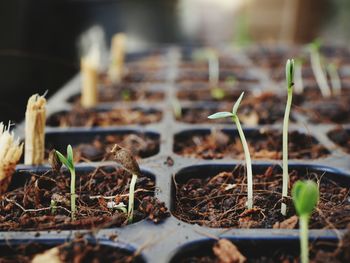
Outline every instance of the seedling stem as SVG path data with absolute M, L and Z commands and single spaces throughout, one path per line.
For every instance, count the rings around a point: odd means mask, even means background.
M 76 204 L 76 196 L 75 189 L 76 175 L 74 163 L 73 158 L 73 152 L 72 147 L 73 146 L 69 145 L 67 147 L 67 158 L 58 151 L 56 151 L 56 153 L 60 160 L 66 167 L 70 172 L 71 176 L 70 188 L 71 204 L 71 216 L 72 220 L 75 220 Z
M 330 81 L 332 86 L 332 91 L 334 95 L 340 95 L 341 93 L 341 82 L 337 69 L 336 65 L 334 63 L 330 63 L 329 65 L 328 63 L 327 70 L 330 77 Z
M 134 203 L 134 197 L 135 187 L 136 181 L 138 176 L 136 174 L 132 174 L 132 178 L 130 184 L 129 194 L 128 209 L 128 222 L 131 223 L 132 223 L 133 219 Z
M 248 195 L 247 205 L 248 209 L 252 209 L 253 205 L 253 183 L 252 168 L 251 159 L 247 142 L 242 128 L 237 114 L 237 111 L 244 94 L 244 92 L 242 92 L 240 96 L 234 105 L 232 109 L 232 112 L 218 112 L 207 117 L 210 119 L 216 119 L 228 117 L 231 117 L 237 128 L 243 147 L 245 158 L 247 169 L 247 181 L 248 185 L 247 189 Z
M 317 205 L 319 198 L 319 191 L 318 186 L 314 181 L 309 180 L 304 182 L 302 181 L 297 181 L 294 185 L 292 191 L 292 195 L 295 208 L 297 213 L 299 217 L 300 233 L 301 263 L 309 263 L 308 233 L 308 225 L 309 219 L 314 209 Z
M 289 118 L 292 101 L 293 90 L 294 82 L 294 60 L 287 60 L 286 67 L 287 92 L 287 102 L 285 110 L 283 125 L 283 146 L 282 144 L 283 152 L 283 178 L 282 193 L 282 197 L 284 198 L 288 196 L 289 175 L 288 170 L 288 130 Z M 282 201 L 281 210 L 281 212 L 285 217 L 287 208 L 286 204 Z
M 321 60 L 321 56 L 319 50 L 320 44 L 317 42 L 313 42 L 315 43 L 310 44 L 310 52 L 311 66 L 315 76 L 316 80 L 317 83 L 320 89 L 321 93 L 323 97 L 330 97 L 331 95 L 331 90 L 328 84 L 327 79 L 324 72 L 322 68 Z

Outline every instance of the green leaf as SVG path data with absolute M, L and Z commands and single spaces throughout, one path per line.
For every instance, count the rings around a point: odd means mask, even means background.
M 68 168 L 69 168 L 69 163 L 67 159 L 64 157 L 66 156 L 64 156 L 58 151 L 56 151 L 56 153 L 61 162 Z
M 67 159 L 71 167 L 72 169 L 72 167 L 74 168 L 73 153 L 72 147 L 73 146 L 69 145 L 67 147 Z
M 240 96 L 237 100 L 233 106 L 232 110 L 232 114 L 235 115 L 237 114 L 237 111 L 242 99 L 244 95 L 244 92 L 242 92 Z
M 294 60 L 292 59 L 288 59 L 286 65 L 286 74 L 287 86 L 288 90 L 291 89 L 294 84 Z
M 218 112 L 214 114 L 213 114 L 207 117 L 210 119 L 216 119 L 228 117 L 233 117 L 234 115 L 230 112 Z
M 294 185 L 292 190 L 292 194 L 294 205 L 299 216 L 308 215 L 310 215 L 316 206 L 318 202 L 319 198 L 319 192 L 318 185 L 314 182 L 310 180 L 306 181 L 297 181 Z

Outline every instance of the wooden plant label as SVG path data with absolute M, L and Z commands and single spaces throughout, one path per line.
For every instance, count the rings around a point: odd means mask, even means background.
M 28 101 L 27 106 L 25 117 L 25 165 L 38 165 L 42 164 L 44 160 L 45 146 L 45 133 L 46 111 L 46 100 L 44 97 L 37 94 L 35 94 L 30 97 Z

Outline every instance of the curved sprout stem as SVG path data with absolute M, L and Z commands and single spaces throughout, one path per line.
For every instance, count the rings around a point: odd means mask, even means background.
M 248 196 L 247 205 L 248 209 L 252 209 L 253 205 L 253 183 L 252 166 L 251 159 L 247 142 L 242 128 L 239 120 L 238 116 L 234 116 L 233 119 L 237 127 L 238 132 L 242 143 L 245 157 L 247 173 L 247 188 Z
M 288 195 L 289 178 L 288 165 L 288 131 L 289 119 L 292 102 L 294 74 L 294 60 L 288 60 L 286 66 L 287 91 L 287 100 L 284 117 L 283 124 L 283 139 L 282 143 L 283 159 L 283 178 L 282 193 L 282 197 L 287 197 Z M 286 204 L 282 202 L 281 207 L 281 212 L 285 217 L 287 208 Z

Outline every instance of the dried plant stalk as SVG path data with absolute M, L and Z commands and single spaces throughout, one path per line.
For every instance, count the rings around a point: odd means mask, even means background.
M 0 122 L 0 195 L 6 192 L 9 185 L 11 181 L 13 172 L 15 171 L 16 164 L 17 164 L 22 154 L 23 150 L 23 144 L 19 142 L 19 139 L 15 140 L 14 138 L 14 134 L 9 131 L 9 128 L 7 128 Z
M 114 35 L 112 39 L 111 48 L 111 58 L 112 62 L 110 66 L 109 73 L 110 78 L 112 82 L 117 83 L 121 82 L 123 76 L 124 62 L 125 58 L 126 40 L 126 35 L 123 33 L 119 33 L 115 35 Z
M 82 58 L 81 61 L 81 68 L 82 84 L 81 101 L 81 105 L 85 108 L 90 108 L 95 106 L 98 102 L 98 92 L 97 88 L 98 78 L 98 72 L 97 67 L 93 61 L 90 60 L 92 59 L 86 58 Z
M 27 105 L 25 121 L 25 165 L 39 165 L 44 162 L 45 144 L 45 132 L 46 110 L 46 100 L 44 97 L 37 94 L 33 94 L 29 99 Z

